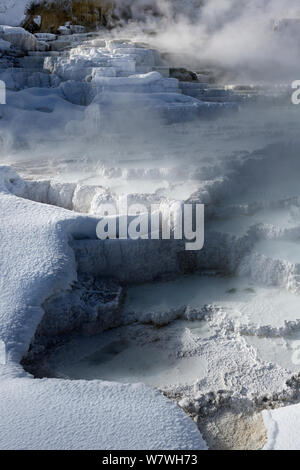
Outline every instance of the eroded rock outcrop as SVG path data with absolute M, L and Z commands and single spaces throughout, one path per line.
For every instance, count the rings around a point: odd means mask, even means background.
M 27 16 L 23 27 L 33 32 L 39 31 L 52 33 L 58 31 L 59 27 L 67 23 L 71 23 L 74 25 L 83 26 L 89 29 L 94 29 L 98 25 L 107 25 L 110 20 L 113 8 L 113 2 L 106 0 L 63 0 L 49 1 L 44 0 L 37 4 L 32 2 L 26 10 Z M 38 17 L 41 20 L 37 21 Z

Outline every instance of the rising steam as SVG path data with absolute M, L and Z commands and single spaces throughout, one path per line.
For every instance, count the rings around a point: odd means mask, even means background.
M 129 18 L 144 22 L 154 30 L 157 34 L 153 41 L 160 49 L 182 55 L 182 60 L 210 64 L 215 64 L 228 69 L 235 69 L 240 76 L 256 78 L 260 80 L 280 79 L 284 77 L 292 80 L 297 77 L 298 64 L 300 52 L 300 9 L 298 0 L 240 0 L 117 0 L 117 10 L 120 17 L 125 21 Z M 282 19 L 290 19 L 294 20 L 292 27 L 289 23 L 286 28 L 275 28 Z

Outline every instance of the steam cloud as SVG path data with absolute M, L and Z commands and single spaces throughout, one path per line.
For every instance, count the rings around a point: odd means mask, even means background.
M 142 20 L 158 32 L 154 42 L 161 49 L 179 54 L 187 61 L 187 55 L 193 61 L 197 60 L 207 64 L 217 64 L 224 68 L 235 69 L 240 77 L 253 78 L 260 80 L 280 79 L 284 77 L 292 80 L 297 77 L 297 66 L 300 50 L 300 8 L 298 0 L 230 0 L 117 0 L 119 15 L 125 17 L 131 17 L 136 20 Z M 294 23 L 280 31 L 276 30 L 276 25 L 283 19 L 293 19 Z M 299 18 L 299 22 L 294 21 Z

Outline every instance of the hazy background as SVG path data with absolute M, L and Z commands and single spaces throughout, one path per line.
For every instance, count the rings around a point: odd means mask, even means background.
M 225 68 L 235 69 L 242 77 L 254 79 L 279 80 L 284 78 L 289 80 L 296 79 L 299 67 L 300 47 L 300 6 L 298 0 L 159 0 L 117 0 L 119 16 L 124 19 L 124 27 L 129 17 L 146 22 L 147 26 L 152 29 L 158 34 L 151 40 L 161 49 L 182 55 L 182 62 L 191 66 L 199 61 L 203 64 L 217 64 Z M 299 23 L 295 22 L 287 27 L 281 26 L 278 31 L 277 23 L 286 18 L 295 20 L 299 17 Z

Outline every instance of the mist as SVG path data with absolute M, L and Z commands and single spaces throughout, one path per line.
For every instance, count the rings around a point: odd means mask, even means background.
M 284 2 L 280 0 L 165 0 L 161 1 L 133 0 L 117 0 L 117 10 L 121 18 L 131 17 L 156 32 L 151 42 L 161 50 L 177 54 L 181 57 L 178 64 L 185 66 L 218 66 L 228 70 L 235 70 L 234 75 L 241 80 L 275 81 L 285 79 L 292 80 L 297 77 L 298 65 L 298 60 L 300 52 L 300 22 L 295 21 L 282 27 L 281 19 L 290 19 L 295 20 L 300 18 L 300 9 L 298 0 L 288 0 Z M 126 29 L 126 20 L 123 25 Z
M 185 66 L 197 71 L 207 67 L 220 68 L 224 83 L 238 83 L 282 81 L 289 83 L 300 78 L 298 59 L 300 52 L 300 22 L 289 28 L 280 27 L 280 21 L 284 18 L 297 19 L 300 15 L 299 1 L 259 0 L 116 0 L 115 14 L 119 16 L 122 27 L 104 31 L 105 38 L 111 36 L 130 38 L 135 34 L 144 37 L 145 41 L 163 53 L 174 54 L 171 65 Z M 70 104 L 54 91 L 44 96 L 35 96 L 29 92 L 9 93 L 1 130 L 0 153 L 9 159 L 24 158 L 50 158 L 53 154 L 70 155 L 76 158 L 80 155 L 112 158 L 113 154 L 126 161 L 128 154 L 143 155 L 150 160 L 155 152 L 171 156 L 170 145 L 179 127 L 185 133 L 185 124 L 177 125 L 174 131 L 163 124 L 155 111 L 145 111 L 144 105 L 138 106 L 136 96 L 133 103 L 128 96 L 120 100 L 120 95 L 116 95 L 116 103 L 111 103 L 116 112 L 105 116 L 105 103 L 95 103 L 87 109 Z M 248 130 L 257 119 L 255 111 L 245 115 L 246 126 Z M 182 147 L 189 148 L 198 130 L 186 138 L 181 136 Z M 286 128 L 282 111 L 278 119 L 281 127 Z M 194 125 L 205 129 L 204 121 Z M 204 143 L 205 131 L 197 144 Z M 52 112 L 41 112 L 42 108 Z M 299 40 L 296 39 L 299 30 Z M 152 31 L 156 34 L 146 34 Z

